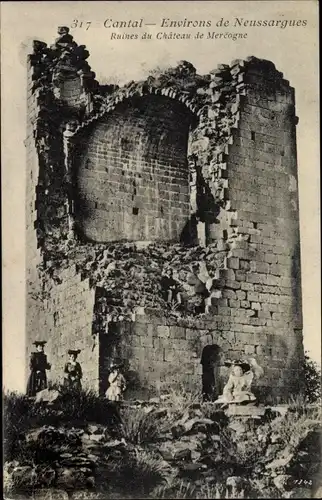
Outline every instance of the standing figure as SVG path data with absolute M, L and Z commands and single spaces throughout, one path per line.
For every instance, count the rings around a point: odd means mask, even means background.
M 50 370 L 51 366 L 47 361 L 47 357 L 44 351 L 44 346 L 46 343 L 46 341 L 36 341 L 33 343 L 36 347 L 36 352 L 31 352 L 30 364 L 30 368 L 31 372 L 28 380 L 27 387 L 27 396 L 32 397 L 36 396 L 37 393 L 47 388 L 47 381 L 46 370 Z
M 121 401 L 123 398 L 123 394 L 126 388 L 126 381 L 123 375 L 120 370 L 122 364 L 112 364 L 110 374 L 108 378 L 109 386 L 106 392 L 106 397 L 111 401 Z
M 80 363 L 76 361 L 78 354 L 82 351 L 78 350 L 68 350 L 69 360 L 65 365 L 64 374 L 65 374 L 64 379 L 64 386 L 70 390 L 77 391 L 81 390 L 82 386 L 81 387 L 82 371 Z

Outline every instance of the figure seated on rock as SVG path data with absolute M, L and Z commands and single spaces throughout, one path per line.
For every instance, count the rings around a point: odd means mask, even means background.
M 214 403 L 225 405 L 230 404 L 245 404 L 256 401 L 256 398 L 251 391 L 251 386 L 253 381 L 254 375 L 258 377 L 262 375 L 263 371 L 254 358 L 251 358 L 249 361 L 245 360 L 225 361 L 226 366 L 231 366 L 231 373 L 228 381 L 223 390 L 223 394 Z
M 112 363 L 110 370 L 110 374 L 108 378 L 109 386 L 106 392 L 106 396 L 108 400 L 113 401 L 120 401 L 123 399 L 123 395 L 126 389 L 126 382 L 125 378 L 121 372 L 122 365 L 120 362 Z
M 163 297 L 165 301 L 169 304 L 179 305 L 182 303 L 181 294 L 179 288 L 179 284 L 173 277 L 173 269 L 166 269 L 163 274 L 161 278 L 161 285 Z

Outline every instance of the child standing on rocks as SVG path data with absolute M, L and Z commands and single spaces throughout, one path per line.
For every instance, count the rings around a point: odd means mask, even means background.
M 120 370 L 122 366 L 121 364 L 113 364 L 111 367 L 111 371 L 108 378 L 109 386 L 106 392 L 106 397 L 111 401 L 121 401 L 123 398 L 123 394 L 126 389 L 126 381 L 123 375 Z
M 76 361 L 78 354 L 82 351 L 78 350 L 68 350 L 69 360 L 65 365 L 64 374 L 64 385 L 67 389 L 72 390 L 80 391 L 82 387 L 81 385 L 82 373 L 81 365 Z

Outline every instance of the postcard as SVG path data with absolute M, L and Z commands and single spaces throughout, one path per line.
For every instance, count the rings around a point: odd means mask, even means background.
M 321 498 L 321 386 L 319 182 L 318 4 L 314 1 L 212 1 L 2 2 L 1 7 L 3 298 L 4 491 L 6 499 L 63 500 L 134 498 Z

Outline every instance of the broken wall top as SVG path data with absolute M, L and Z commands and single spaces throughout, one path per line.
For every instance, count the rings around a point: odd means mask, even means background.
M 220 101 L 226 93 L 230 91 L 229 84 L 235 76 L 242 94 L 245 85 L 265 85 L 266 92 L 287 94 L 294 103 L 294 90 L 283 77 L 283 73 L 276 70 L 275 66 L 272 62 L 254 57 L 249 57 L 244 60 L 234 60 L 230 65 L 220 64 L 206 75 L 199 75 L 193 65 L 186 61 L 180 61 L 176 67 L 172 67 L 165 70 L 152 70 L 147 78 L 136 82 L 131 81 L 122 87 L 115 85 L 100 85 L 95 78 L 95 74 L 88 63 L 89 52 L 84 45 L 78 45 L 74 40 L 67 27 L 58 27 L 58 36 L 53 44 L 48 47 L 46 43 L 39 41 L 33 41 L 33 53 L 28 56 L 33 82 L 32 89 L 34 93 L 38 88 L 38 95 L 52 91 L 57 100 L 66 105 L 68 101 L 62 91 L 62 84 L 77 78 L 80 83 L 80 93 L 88 98 L 82 100 L 80 94 L 81 105 L 76 107 L 80 107 L 83 111 L 80 116 L 83 127 L 115 108 L 118 103 L 125 99 L 151 93 L 166 95 L 180 100 L 193 112 L 200 116 L 206 112 L 206 107 Z M 84 110 L 87 115 L 84 119 Z M 215 94 L 220 92 L 221 96 Z

